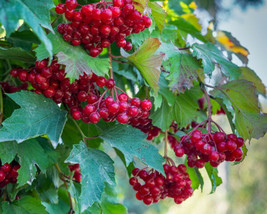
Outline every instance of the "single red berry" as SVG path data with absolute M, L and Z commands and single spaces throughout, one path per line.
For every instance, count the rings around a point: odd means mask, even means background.
M 138 182 L 137 178 L 133 177 L 131 179 L 130 177 L 129 184 L 133 186 L 137 184 Z
M 16 77 L 17 77 L 19 73 L 19 69 L 15 68 L 14 70 L 13 68 L 10 72 L 10 75 L 15 78 Z
M 108 109 L 111 113 L 116 114 L 119 110 L 119 104 L 117 102 L 113 102 L 108 105 Z
M 91 48 L 89 52 L 90 56 L 95 57 L 96 57 L 100 54 L 99 50 L 95 47 L 94 47 L 92 48 Z
M 101 117 L 101 118 L 106 119 L 108 118 L 109 114 L 109 110 L 106 108 L 101 108 L 99 109 L 99 113 Z
M 196 143 L 202 139 L 202 136 L 200 131 L 199 130 L 195 130 L 192 134 L 190 138 L 193 143 Z
M 134 10 L 134 6 L 131 4 L 126 4 L 123 8 L 123 9 L 122 13 L 127 15 L 131 14 Z
M 209 156 L 210 160 L 215 162 L 219 160 L 219 153 L 215 151 L 212 151 L 210 155 Z
M 237 145 L 237 147 L 242 147 L 244 144 L 244 139 L 240 137 L 238 137 L 236 141 L 235 141 Z
M 120 8 L 123 7 L 124 3 L 124 0 L 113 0 L 113 6 L 120 7 Z
M 126 42 L 126 46 L 125 44 L 124 49 L 126 51 L 130 51 L 132 48 L 132 44 L 130 42 Z
M 112 13 L 112 17 L 115 18 L 120 16 L 121 14 L 121 9 L 118 7 L 112 7 L 111 9 Z
M 43 68 L 41 72 L 42 76 L 46 78 L 50 78 L 52 75 L 53 74 L 52 71 L 51 67 L 47 67 Z
M 90 118 L 90 122 L 93 123 L 98 123 L 101 118 L 99 113 L 98 112 L 94 112 L 88 117 Z
M 227 141 L 226 146 L 226 147 L 228 151 L 233 151 L 237 148 L 237 144 L 234 142 L 230 140 L 231 141 Z
M 72 9 L 67 9 L 65 13 L 65 16 L 67 20 L 72 21 L 73 19 L 73 18 L 75 11 Z
M 49 98 L 53 97 L 55 93 L 55 89 L 51 87 L 50 87 L 44 91 L 44 95 Z
M 1 166 L 0 170 L 4 172 L 4 173 L 8 173 L 11 169 L 11 167 L 9 163 L 5 163 L 5 164 Z
M 55 12 L 58 14 L 63 14 L 66 10 L 64 4 L 58 4 L 55 8 Z
M 77 1 L 75 0 L 66 0 L 66 7 L 70 10 L 71 10 L 75 9 L 77 5 Z
M 215 133 L 213 139 L 214 137 L 214 140 L 217 144 L 221 142 L 224 142 L 226 138 L 225 134 L 221 132 L 217 132 Z
M 80 120 L 82 115 L 80 111 L 74 111 L 72 114 L 73 119 L 76 120 Z
M 105 86 L 109 89 L 113 88 L 115 85 L 115 81 L 112 79 L 107 79 L 106 84 Z
M 87 5 L 82 6 L 82 7 L 81 11 L 83 15 L 87 16 L 91 16 L 94 8 L 93 7 L 93 6 L 89 4 Z
M 104 87 L 106 84 L 106 78 L 102 76 L 99 76 L 96 81 L 96 85 L 100 87 Z
M 25 70 L 21 70 L 20 72 L 19 70 L 18 76 L 21 82 L 22 81 L 23 82 L 27 81 L 28 76 L 28 72 Z
M 96 111 L 96 106 L 91 104 L 88 104 L 84 107 L 83 112 L 83 113 L 89 116 L 90 114 Z
M 143 23 L 147 29 L 148 28 L 151 26 L 152 22 L 151 18 L 146 16 L 143 16 Z
M 118 97 L 119 101 L 129 102 L 128 101 L 128 95 L 124 93 L 120 94 Z
M 128 109 L 128 110 L 127 114 L 131 117 L 136 117 L 139 112 L 139 111 L 138 107 L 134 106 L 130 106 Z
M 148 111 L 152 108 L 152 104 L 150 100 L 143 100 L 141 103 L 141 108 L 146 111 Z
M 126 40 L 125 39 L 121 39 L 116 41 L 116 45 L 119 47 L 123 47 L 122 48 L 126 46 Z
M 80 91 L 77 96 L 78 100 L 82 102 L 87 100 L 87 93 L 84 91 Z
M 135 97 L 132 99 L 131 100 L 131 105 L 138 107 L 141 105 L 141 100 L 139 98 Z
M 0 183 L 5 180 L 6 174 L 2 171 L 0 169 Z
M 127 124 L 129 120 L 129 118 L 126 113 L 121 113 L 119 114 L 118 114 L 116 118 L 118 122 L 123 124 Z

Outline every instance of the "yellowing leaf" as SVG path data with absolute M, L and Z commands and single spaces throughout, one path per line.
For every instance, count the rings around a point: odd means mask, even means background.
M 237 55 L 237 56 L 243 63 L 247 64 L 248 61 L 247 56 L 249 55 L 249 51 L 244 47 L 243 47 L 237 39 L 231 35 L 231 33 L 224 31 L 218 31 L 217 34 L 216 39 L 226 50 L 231 52 Z
M 194 1 L 189 4 L 189 8 L 194 9 L 194 11 L 197 7 L 196 3 Z
M 184 14 L 180 16 L 183 18 L 194 26 L 197 30 L 201 31 L 201 25 L 198 23 L 199 19 L 193 14 Z
M 133 3 L 134 7 L 140 12 L 143 13 L 147 5 L 148 0 L 134 0 Z

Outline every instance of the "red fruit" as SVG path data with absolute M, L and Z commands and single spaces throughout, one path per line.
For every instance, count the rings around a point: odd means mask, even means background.
M 45 60 L 40 60 L 42 61 L 37 61 L 35 62 L 35 66 L 40 69 L 41 69 L 47 66 L 47 61 Z
M 108 96 L 108 97 L 105 98 L 105 102 L 106 106 L 107 106 L 113 102 L 114 102 L 114 101 L 113 97 Z
M 119 101 L 121 101 L 128 102 L 128 98 L 129 98 L 127 94 L 123 93 L 118 96 Z
M 201 150 L 203 147 L 205 143 L 204 142 L 200 140 L 201 141 L 197 141 L 195 144 L 196 149 L 200 151 L 201 151 Z
M 82 180 L 82 175 L 79 173 L 75 173 L 73 177 L 77 182 L 81 182 Z
M 143 195 L 138 192 L 136 194 L 136 198 L 137 200 L 141 200 L 145 197 Z
M 129 184 L 133 186 L 137 184 L 138 182 L 137 178 L 133 177 L 131 179 L 130 177 Z
M 182 148 L 177 148 L 179 149 L 175 150 L 175 155 L 178 157 L 182 157 L 184 154 L 184 149 Z
M 46 78 L 50 78 L 52 75 L 53 74 L 51 68 L 50 67 L 47 67 L 43 68 L 41 72 L 42 76 Z
M 109 89 L 113 88 L 115 85 L 115 81 L 112 79 L 108 79 L 106 82 L 106 87 Z
M 113 6 L 120 7 L 120 8 L 123 7 L 124 3 L 124 1 L 122 0 L 113 0 Z
M 110 46 L 111 43 L 110 40 L 106 39 L 103 39 L 101 42 L 101 46 L 102 48 L 106 48 Z
M 235 142 L 237 140 L 237 136 L 234 134 L 229 134 L 228 133 L 227 138 Z
M 5 164 L 1 166 L 0 170 L 4 172 L 4 173 L 8 173 L 11 169 L 11 167 L 9 163 L 5 163 Z
M 58 4 L 55 8 L 55 12 L 58 14 L 63 14 L 66 10 L 64 4 Z
M 98 49 L 94 47 L 92 48 L 91 48 L 89 52 L 90 56 L 95 57 L 97 57 L 100 53 Z
M 205 161 L 201 159 L 198 159 L 195 163 L 196 167 L 199 168 L 203 168 L 205 165 Z
M 111 8 L 112 14 L 112 16 L 113 18 L 118 17 L 121 15 L 121 9 L 118 7 L 113 7 Z
M 82 102 L 87 100 L 87 93 L 84 91 L 80 91 L 77 96 L 78 100 Z
M 77 5 L 77 1 L 75 0 L 66 0 L 66 7 L 70 10 L 71 10 L 75 9 Z
M 243 152 L 241 148 L 237 148 L 235 151 L 234 150 L 232 154 L 236 157 L 234 158 L 240 159 L 238 158 L 242 158 L 243 154 Z
M 14 70 L 13 68 L 10 72 L 10 75 L 15 78 L 16 77 L 17 77 L 19 73 L 19 69 L 15 68 Z
M 108 36 L 109 35 L 111 31 L 111 27 L 108 25 L 101 25 L 100 28 L 100 33 L 105 36 Z
M 134 106 L 130 106 L 128 109 L 128 110 L 127 114 L 131 117 L 136 117 L 139 112 L 139 111 L 138 107 Z
M 129 15 L 130 14 L 134 11 L 134 6 L 131 4 L 126 4 L 123 9 L 123 14 Z
M 214 151 L 213 150 L 209 156 L 210 160 L 215 162 L 219 160 L 219 156 L 218 152 Z
M 151 101 L 149 100 L 143 100 L 141 103 L 141 108 L 146 111 L 149 111 L 151 109 L 152 105 Z
M 216 132 L 214 135 L 213 140 L 214 138 L 214 140 L 217 144 L 221 142 L 224 142 L 226 138 L 225 134 L 221 132 Z
M 94 9 L 92 13 L 92 18 L 95 20 L 100 20 L 101 18 L 101 10 L 99 9 Z
M 67 9 L 65 13 L 65 16 L 67 20 L 72 21 L 75 11 L 71 9 Z
M 99 113 L 97 112 L 93 112 L 89 117 L 91 123 L 98 123 L 101 118 Z
M 218 151 L 223 152 L 225 152 L 227 150 L 226 145 L 226 143 L 224 142 L 222 142 L 217 145 Z
M 119 110 L 119 104 L 116 102 L 112 102 L 112 103 L 108 105 L 108 109 L 111 113 L 116 114 Z
M 201 152 L 204 154 L 208 155 L 212 152 L 212 148 L 210 144 L 204 144 L 204 146 L 202 148 Z
M 28 76 L 28 72 L 24 70 L 20 70 L 22 71 L 19 71 L 18 76 L 20 80 L 20 81 L 24 82 L 27 81 Z
M 150 190 L 149 189 L 146 185 L 144 185 L 140 188 L 139 192 L 143 195 L 144 195 L 144 196 L 149 194 Z
M 226 146 L 226 147 L 228 151 L 233 151 L 237 148 L 237 144 L 235 142 L 231 141 L 227 141 Z
M 132 99 L 131 100 L 131 105 L 138 107 L 140 106 L 141 102 L 141 100 L 139 98 L 135 97 Z
M 100 87 L 104 87 L 106 84 L 106 78 L 105 77 L 99 76 L 96 81 L 96 85 Z
M 53 97 L 55 93 L 55 89 L 51 87 L 50 87 L 43 92 L 45 96 L 49 98 Z
M 81 44 L 81 40 L 79 39 L 73 39 L 72 41 L 72 45 L 75 46 L 77 46 Z
M 130 42 L 126 42 L 126 46 L 125 44 L 124 49 L 126 51 L 130 51 L 132 48 L 132 44 Z
M 84 5 L 81 10 L 82 14 L 86 16 L 91 16 L 94 8 L 93 7 L 92 5 L 88 4 L 89 5 Z
M 132 171 L 132 175 L 137 176 L 138 172 L 139 174 L 140 169 L 136 168 L 135 167 Z
M 80 120 L 82 115 L 80 111 L 74 111 L 72 114 L 73 119 L 76 120 Z
M 120 101 L 119 104 L 119 112 L 121 113 L 126 112 L 129 106 L 129 104 L 128 103 L 124 101 Z
M 5 180 L 6 174 L 2 171 L 0 169 L 0 183 Z
M 119 17 L 114 20 L 114 25 L 118 27 L 124 24 L 124 21 L 122 17 Z
M 83 113 L 89 116 L 90 114 L 96 111 L 96 106 L 91 104 L 89 104 L 85 106 L 83 110 Z
M 147 29 L 148 28 L 151 26 L 152 22 L 151 18 L 146 16 L 143 16 L 143 23 Z
M 153 197 L 149 196 L 143 198 L 143 202 L 147 205 L 151 205 L 149 204 L 153 203 Z
M 121 39 L 116 41 L 116 45 L 119 47 L 123 47 L 121 48 L 125 47 L 126 43 L 126 40 L 125 39 Z
M 123 113 L 119 114 L 118 114 L 116 118 L 118 122 L 123 124 L 127 124 L 129 120 L 129 116 L 128 118 L 127 114 Z
M 111 19 L 112 17 L 112 11 L 109 9 L 104 9 L 103 11 L 102 9 L 101 15 L 101 19 L 102 21 Z
M 109 110 L 106 108 L 101 108 L 99 109 L 99 113 L 101 117 L 101 118 L 106 119 L 108 118 L 109 114 Z
M 238 137 L 236 141 L 235 141 L 237 145 L 237 147 L 242 147 L 244 144 L 244 139 L 239 137 Z

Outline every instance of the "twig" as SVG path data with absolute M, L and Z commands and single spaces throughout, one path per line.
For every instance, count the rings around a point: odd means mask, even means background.
M 168 146 L 167 148 L 168 142 L 168 130 L 165 131 L 165 136 L 164 141 L 165 139 L 164 152 L 164 158 L 165 158 L 169 157 L 167 156 L 167 152 Z
M 88 144 L 86 140 L 87 138 L 85 134 L 83 132 L 80 127 L 74 119 L 72 118 L 73 121 L 75 125 L 79 131 L 83 139 L 83 141 L 86 145 L 88 148 Z
M 69 213 L 74 213 L 73 210 L 72 198 L 68 190 L 68 185 L 66 181 L 63 181 L 66 189 L 68 193 L 69 202 L 70 204 L 70 209 Z M 60 168 L 57 162 L 55 165 L 55 166 L 57 170 L 60 174 L 64 174 L 63 173 Z
M 112 59 L 111 48 L 109 45 L 108 49 L 110 64 L 110 78 L 113 79 L 113 75 L 112 64 Z
M 211 104 L 209 96 L 205 88 L 203 88 L 203 90 L 205 94 L 208 105 L 208 133 L 211 133 L 211 118 L 212 114 L 211 109 Z

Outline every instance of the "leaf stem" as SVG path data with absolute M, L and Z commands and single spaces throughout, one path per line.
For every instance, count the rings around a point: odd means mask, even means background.
M 2 124 L 3 118 L 3 96 L 2 91 L 2 87 L 0 84 L 0 126 Z
M 113 75 L 112 64 L 112 59 L 111 48 L 109 45 L 108 49 L 110 64 L 110 78 L 113 79 Z
M 165 158 L 169 157 L 167 156 L 168 144 L 168 130 L 165 131 L 165 135 L 164 142 L 165 140 L 164 149 L 164 158 Z
M 63 179 L 64 185 L 68 193 L 69 202 L 70 206 L 70 211 L 67 213 L 73 213 L 73 209 L 72 198 L 68 190 L 68 185 L 66 181 L 64 180 Z M 59 173 L 60 174 L 64 174 L 60 168 L 57 162 L 55 165 L 55 166 L 57 170 Z
M 72 118 L 73 123 L 74 123 L 81 135 L 83 139 L 83 141 L 86 145 L 88 148 L 88 144 L 86 140 L 87 139 L 86 135 L 85 135 L 80 127 L 76 121 Z
M 203 88 L 203 90 L 205 94 L 208 105 L 208 133 L 211 133 L 211 118 L 212 114 L 211 109 L 211 104 L 209 96 L 205 88 Z

